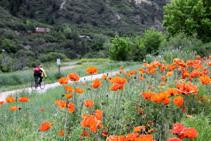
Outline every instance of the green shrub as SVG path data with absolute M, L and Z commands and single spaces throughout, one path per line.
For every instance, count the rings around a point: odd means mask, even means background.
M 142 36 L 139 40 L 139 48 L 141 48 L 145 49 L 146 53 L 149 54 L 151 53 L 156 54 L 158 53 L 158 50 L 162 42 L 164 42 L 166 38 L 165 37 L 163 33 L 155 30 L 156 29 L 149 29 L 145 31 L 143 37 Z
M 15 41 L 10 39 L 4 38 L 2 39 L 0 39 L 0 49 L 4 49 L 9 53 L 13 53 L 17 51 L 17 46 Z
M 0 70 L 3 72 L 8 72 L 12 71 L 12 66 L 14 59 L 12 58 L 8 55 L 4 53 L 4 56 L 3 53 L 0 57 Z
M 134 39 L 133 40 L 134 43 L 132 47 L 132 52 L 131 59 L 135 61 L 142 61 L 145 57 L 146 53 L 147 55 L 146 50 L 144 46 L 140 46 L 140 42 L 139 42 L 141 37 L 137 36 L 139 37 L 137 37 Z
M 187 36 L 183 32 L 172 37 L 167 41 L 162 43 L 160 49 L 160 54 L 166 54 L 168 52 L 174 56 L 179 56 L 183 57 L 185 59 L 189 59 L 193 58 L 191 56 L 193 53 L 196 54 L 203 56 L 209 56 L 211 51 L 211 43 L 204 43 L 200 40 L 194 37 Z M 184 53 L 188 56 L 180 56 L 183 54 L 179 54 L 180 50 L 182 52 L 180 53 Z M 171 53 L 174 52 L 174 51 L 179 52 L 175 54 Z M 188 53 L 191 53 L 189 56 Z
M 138 36 L 135 38 L 133 38 L 133 44 L 131 53 L 132 51 L 131 59 L 135 61 L 140 61 L 144 59 L 147 54 L 157 54 L 158 52 L 158 50 L 162 42 L 164 42 L 166 40 L 164 34 L 160 32 L 155 30 L 156 29 L 148 29 L 150 30 L 146 30 L 143 36 Z
M 211 42 L 203 44 L 201 46 L 193 48 L 193 50 L 195 50 L 196 51 L 198 55 L 203 56 L 207 56 L 211 55 Z
M 131 47 L 133 43 L 132 43 L 130 38 L 124 37 L 119 37 L 117 36 L 111 40 L 111 43 L 112 45 L 109 51 L 110 55 L 110 58 L 114 60 L 118 60 L 121 61 L 119 60 L 125 61 L 130 59 L 131 55 Z
M 132 38 L 122 37 L 116 37 L 112 39 L 111 43 L 111 47 L 109 51 L 110 55 L 110 58 L 114 60 L 124 60 L 122 61 L 129 60 L 140 61 L 144 59 L 146 54 L 157 54 L 158 52 L 158 50 L 162 42 L 164 42 L 166 39 L 164 34 L 154 29 L 150 29 L 146 30 L 143 36 L 131 37 Z
M 193 48 L 197 48 L 202 45 L 202 44 L 201 40 L 198 39 L 194 37 L 187 36 L 187 35 L 183 33 L 179 33 L 181 34 L 178 34 L 169 38 L 170 39 L 166 42 L 163 42 L 161 45 L 161 49 L 167 49 L 165 48 L 175 49 L 179 49 L 192 50 Z

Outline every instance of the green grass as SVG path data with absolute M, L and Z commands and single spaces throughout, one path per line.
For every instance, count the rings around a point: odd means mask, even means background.
M 63 89 L 59 88 L 57 89 L 49 90 L 48 92 L 43 95 L 36 96 L 38 95 L 37 93 L 27 94 L 23 94 L 21 95 L 26 95 L 30 97 L 30 102 L 25 104 L 23 104 L 19 103 L 18 106 L 21 106 L 23 109 L 17 112 L 12 112 L 10 111 L 8 112 L 9 105 L 4 105 L 6 106 L 1 109 L 2 110 L 0 114 L 1 118 L 1 124 L 6 123 L 10 123 L 7 125 L 5 124 L 0 126 L 0 140 L 5 140 L 12 141 L 16 140 L 27 141 L 33 141 L 34 139 L 39 140 L 41 137 L 38 131 L 38 127 L 40 123 L 44 120 L 51 120 L 51 119 L 56 112 L 53 107 L 54 107 L 54 101 L 55 99 L 60 97 L 60 92 L 61 94 Z M 40 108 L 46 109 L 45 110 L 45 112 L 40 112 Z M 15 105 L 17 104 L 13 104 L 11 105 Z M 7 115 L 6 113 L 7 110 Z

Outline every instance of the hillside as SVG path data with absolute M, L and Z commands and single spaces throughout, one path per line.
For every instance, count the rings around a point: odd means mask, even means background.
M 0 40 L 0 50 L 5 49 L 12 63 L 12 58 L 15 57 L 19 58 L 18 60 L 25 60 L 20 58 L 25 58 L 29 59 L 20 67 L 19 65 L 14 68 L 21 68 L 24 66 L 32 65 L 33 60 L 38 60 L 43 62 L 53 60 L 58 56 L 66 58 L 97 57 L 107 57 L 107 47 L 106 43 L 109 38 L 117 34 L 125 35 L 140 34 L 147 28 L 154 27 L 161 30 L 162 13 L 162 9 L 167 0 L 44 0 L 0 0 L 0 31 L 1 35 Z M 49 33 L 41 34 L 35 33 L 35 27 L 43 27 L 51 29 Z M 23 61 L 19 62 L 22 64 Z
M 128 31 L 123 28 L 136 28 L 135 31 L 141 31 L 145 28 L 151 26 L 159 28 L 161 27 L 162 13 L 162 8 L 166 1 L 167 0 L 45 0 L 47 1 L 39 0 L 14 0 L 10 1 L 6 0 L 1 0 L 0 3 L 1 6 L 10 11 L 11 14 L 17 17 L 35 19 L 42 22 L 46 22 L 50 24 L 56 24 L 67 23 L 76 24 L 81 26 L 85 26 L 104 27 L 111 28 L 118 31 Z

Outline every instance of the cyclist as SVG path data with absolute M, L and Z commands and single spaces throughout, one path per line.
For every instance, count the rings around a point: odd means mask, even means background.
M 42 81 L 44 77 L 47 77 L 47 75 L 41 64 L 36 66 L 35 66 L 33 70 L 34 74 L 35 86 L 36 89 L 38 86 L 41 86 Z

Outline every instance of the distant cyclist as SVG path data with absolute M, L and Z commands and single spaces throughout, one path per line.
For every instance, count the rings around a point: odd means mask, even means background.
M 39 87 L 37 86 L 41 86 L 41 85 L 43 78 L 47 77 L 47 75 L 41 64 L 38 65 L 33 68 L 34 76 L 35 84 L 35 88 Z

